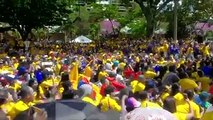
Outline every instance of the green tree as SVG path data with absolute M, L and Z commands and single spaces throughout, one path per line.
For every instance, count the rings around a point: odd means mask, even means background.
M 136 3 L 138 3 L 147 22 L 146 26 L 147 36 L 151 36 L 153 34 L 155 27 L 155 26 L 157 22 L 157 17 L 162 11 L 163 10 L 167 7 L 168 3 L 172 2 L 174 0 L 135 0 Z M 130 0 L 122 0 L 122 2 L 126 3 Z
M 212 9 L 213 4 L 213 0 L 182 0 L 182 4 L 178 6 L 178 36 L 179 38 L 183 38 L 188 37 L 190 32 L 188 28 L 188 26 L 193 26 L 190 28 L 194 29 L 193 28 L 194 23 L 204 20 L 208 21 L 213 15 L 213 7 Z M 166 21 L 164 22 L 169 22 L 169 30 L 167 34 L 168 37 L 171 37 L 173 33 L 173 23 L 174 25 L 173 16 L 173 7 L 171 6 L 167 7 L 167 9 L 160 15 L 159 20 Z
M 21 35 L 23 40 L 26 40 L 29 34 L 33 28 L 37 29 L 38 28 L 44 27 L 45 25 L 49 26 L 56 25 L 61 25 L 61 23 L 71 11 L 69 8 L 69 4 L 72 1 L 68 0 L 1 0 L 0 3 L 0 21 L 3 22 L 9 23 L 12 27 L 18 30 Z

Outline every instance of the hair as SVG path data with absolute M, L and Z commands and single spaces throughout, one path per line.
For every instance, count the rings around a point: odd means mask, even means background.
M 32 87 L 34 85 L 35 81 L 36 80 L 31 79 L 30 81 L 29 79 L 28 86 Z
M 204 76 L 204 72 L 200 70 L 197 71 L 199 77 L 203 77 Z
M 65 73 L 62 73 L 61 78 L 61 82 L 68 81 L 69 81 L 69 74 L 67 72 L 63 72 Z
M 176 70 L 176 66 L 175 65 L 171 65 L 170 67 L 169 65 L 169 71 L 171 72 L 175 72 Z
M 120 90 L 119 97 L 120 101 L 124 95 L 125 95 L 129 96 L 130 92 L 131 91 L 127 88 L 123 88 L 125 89 Z
M 109 86 L 106 87 L 105 91 L 105 95 L 110 94 L 114 92 L 114 87 L 109 85 Z
M 187 78 L 188 78 L 188 77 L 187 73 L 186 73 L 182 71 L 183 72 L 180 72 L 178 76 L 179 76 L 180 79 Z
M 30 91 L 30 87 L 28 86 L 22 86 L 21 90 L 20 91 L 19 96 L 23 99 L 27 97 L 29 95 Z
M 163 108 L 168 111 L 172 113 L 175 113 L 176 111 L 176 106 L 175 99 L 172 97 L 168 97 L 164 100 L 163 104 Z
M 116 71 L 118 74 L 123 72 L 122 71 L 120 68 L 119 68 L 118 67 Z
M 194 92 L 191 90 L 185 90 L 184 93 L 186 93 L 188 98 L 191 100 L 192 100 L 194 96 Z
M 142 91 L 138 93 L 139 100 L 140 98 L 142 101 L 147 99 L 148 97 L 148 93 L 146 91 Z
M 180 87 L 178 83 L 174 83 L 171 88 L 171 94 L 169 95 L 173 96 L 177 94 L 180 90 Z
M 73 90 L 66 90 L 68 91 L 64 91 L 62 94 L 62 99 L 73 99 L 75 95 Z
M 4 104 L 6 101 L 6 99 L 2 98 L 0 98 L 0 106 Z
M 63 89 L 64 87 L 64 91 L 70 90 L 69 89 L 71 86 L 71 82 L 69 81 L 64 81 L 62 84 Z

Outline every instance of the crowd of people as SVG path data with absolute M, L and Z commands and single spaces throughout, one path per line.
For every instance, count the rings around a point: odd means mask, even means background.
M 88 44 L 57 44 L 45 45 L 46 47 L 31 45 L 28 51 L 24 50 L 20 50 L 4 43 L 0 55 L 0 111 L 0 119 L 15 119 L 17 115 L 35 105 L 53 101 L 53 100 L 78 99 L 93 105 L 100 109 L 101 113 L 113 110 L 121 113 L 121 120 L 128 120 L 131 112 L 139 108 L 152 108 L 163 109 L 171 113 L 179 120 L 213 120 L 213 67 L 213 47 L 212 43 L 199 43 L 193 40 L 181 40 L 175 41 L 162 38 L 157 40 L 153 39 L 145 40 L 131 40 L 124 38 L 119 40 L 109 40 Z M 44 120 L 48 118 L 44 111 L 39 114 L 33 115 L 33 119 Z

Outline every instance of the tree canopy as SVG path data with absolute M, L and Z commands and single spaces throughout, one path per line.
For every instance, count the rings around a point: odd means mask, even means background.
M 9 23 L 11 26 L 19 31 L 21 35 L 23 40 L 27 39 L 29 33 L 31 32 L 32 28 L 37 28 L 52 25 L 61 25 L 61 21 L 65 21 L 64 20 L 71 11 L 70 12 L 69 5 L 70 1 L 66 0 L 1 0 L 0 3 L 0 21 L 3 22 Z

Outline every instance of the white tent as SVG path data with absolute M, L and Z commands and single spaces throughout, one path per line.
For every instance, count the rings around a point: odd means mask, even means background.
M 91 43 L 92 41 L 92 40 L 82 35 L 76 38 L 72 41 L 70 42 L 79 43 Z

